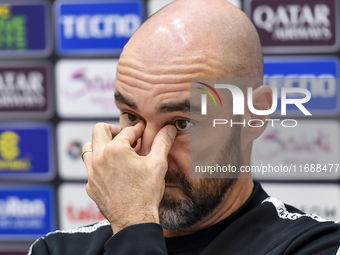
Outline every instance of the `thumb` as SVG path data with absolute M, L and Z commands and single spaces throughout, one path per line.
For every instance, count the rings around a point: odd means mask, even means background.
M 167 125 L 160 130 L 156 136 L 151 147 L 151 150 L 148 156 L 153 158 L 156 159 L 162 159 L 162 158 L 166 160 L 173 143 L 174 140 L 177 134 L 177 129 L 172 125 Z

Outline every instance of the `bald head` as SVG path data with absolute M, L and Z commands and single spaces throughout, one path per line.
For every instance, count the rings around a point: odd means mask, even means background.
M 125 47 L 119 64 L 123 65 L 133 60 L 129 65 L 135 65 L 136 69 L 155 75 L 173 74 L 186 72 L 190 78 L 215 77 L 227 77 L 236 78 L 240 77 L 251 78 L 263 78 L 263 60 L 260 42 L 256 31 L 251 22 L 241 10 L 224 0 L 176 0 L 152 16 L 139 28 Z M 185 78 L 182 74 L 177 82 L 181 82 Z M 153 82 L 157 83 L 157 76 Z

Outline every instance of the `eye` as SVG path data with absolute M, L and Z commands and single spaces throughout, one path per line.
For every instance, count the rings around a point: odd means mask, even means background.
M 138 123 L 140 120 L 141 119 L 137 116 L 133 114 L 127 112 L 122 114 L 127 116 L 127 121 L 128 121 L 130 125 L 134 125 Z
M 127 113 L 127 116 L 130 121 L 134 122 L 139 118 L 137 116 L 129 113 Z
M 191 124 L 190 120 L 186 120 L 182 119 L 180 120 L 176 120 L 174 123 L 175 127 L 180 131 L 183 131 L 188 129 L 191 125 Z

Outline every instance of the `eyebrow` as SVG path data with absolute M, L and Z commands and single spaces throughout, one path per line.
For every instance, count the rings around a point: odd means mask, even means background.
M 193 112 L 200 111 L 200 107 L 191 105 L 189 100 L 184 100 L 184 101 L 176 103 L 170 103 L 162 105 L 158 110 L 159 113 L 163 113 L 180 112 Z
M 136 104 L 131 100 L 123 96 L 119 91 L 115 91 L 114 98 L 115 98 L 115 102 L 118 103 L 125 104 L 130 107 L 130 108 L 134 110 L 138 110 L 138 108 Z
M 201 107 L 199 106 L 190 105 L 190 100 L 185 100 L 181 102 L 168 103 L 161 106 L 157 109 L 158 114 L 159 113 L 163 113 L 182 112 L 192 112 L 196 113 L 201 111 Z M 120 92 L 116 91 L 114 97 L 115 97 L 115 101 L 122 104 L 125 104 L 134 110 L 138 110 L 137 106 L 134 101 L 130 99 L 123 96 Z

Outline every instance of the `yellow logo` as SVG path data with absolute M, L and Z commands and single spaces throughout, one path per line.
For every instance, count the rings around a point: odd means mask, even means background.
M 12 160 L 16 158 L 20 153 L 20 149 L 18 148 L 18 144 L 20 139 L 19 135 L 12 131 L 4 131 L 0 136 L 0 152 L 2 156 L 5 160 Z
M 19 146 L 20 136 L 16 133 L 13 131 L 5 131 L 0 134 L 0 153 L 1 157 L 5 160 L 0 160 L 0 171 L 28 171 L 31 167 L 31 163 L 29 159 L 17 159 L 17 158 L 20 154 L 20 150 Z
M 0 18 L 9 19 L 11 16 L 11 7 L 8 5 L 0 5 Z

